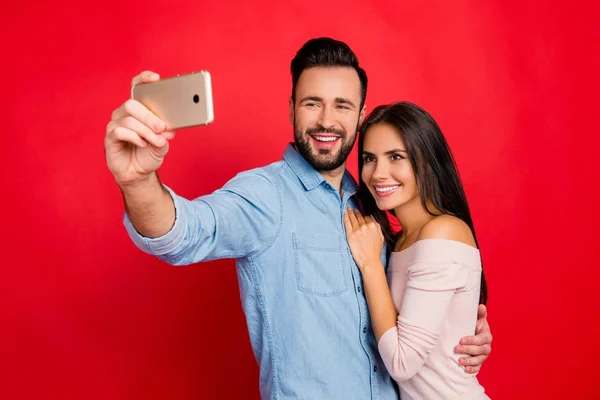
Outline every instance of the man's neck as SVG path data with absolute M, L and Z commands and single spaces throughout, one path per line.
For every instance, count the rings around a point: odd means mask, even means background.
M 336 189 L 337 189 L 340 194 L 342 194 L 341 185 L 342 181 L 345 171 L 345 163 L 339 167 L 333 170 L 317 171 Z

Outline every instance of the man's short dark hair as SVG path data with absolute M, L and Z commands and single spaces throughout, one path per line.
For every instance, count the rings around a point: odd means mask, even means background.
M 316 67 L 348 67 L 352 68 L 357 72 L 361 85 L 361 99 L 360 110 L 364 106 L 366 96 L 368 79 L 365 71 L 359 65 L 358 59 L 355 54 L 346 43 L 329 38 L 323 37 L 309 40 L 300 48 L 291 62 L 292 86 L 292 101 L 295 101 L 295 90 L 300 76 L 305 69 Z

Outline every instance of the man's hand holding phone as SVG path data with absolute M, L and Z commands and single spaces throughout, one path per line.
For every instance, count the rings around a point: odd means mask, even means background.
M 106 128 L 105 149 L 107 164 L 117 183 L 121 187 L 138 184 L 147 179 L 160 167 L 169 148 L 169 141 L 175 137 L 175 131 L 167 131 L 167 124 L 140 102 L 133 99 L 129 99 L 113 112 L 111 119 Z M 151 71 L 145 71 L 133 78 L 132 85 L 148 82 L 155 82 L 160 79 L 159 75 Z

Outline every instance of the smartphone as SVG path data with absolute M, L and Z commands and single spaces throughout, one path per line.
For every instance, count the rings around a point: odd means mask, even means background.
M 168 131 L 202 125 L 207 125 L 213 122 L 214 118 L 211 79 L 209 71 L 202 71 L 179 75 L 162 79 L 158 81 L 142 83 L 132 86 L 131 97 L 144 105 L 166 123 Z

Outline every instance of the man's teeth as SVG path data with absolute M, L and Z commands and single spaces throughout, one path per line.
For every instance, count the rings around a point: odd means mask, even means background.
M 398 185 L 394 186 L 393 186 L 382 188 L 376 188 L 374 189 L 378 192 L 388 192 L 396 189 L 400 186 Z
M 334 141 L 338 139 L 337 137 L 325 136 L 314 136 L 315 139 L 319 141 L 330 142 Z

